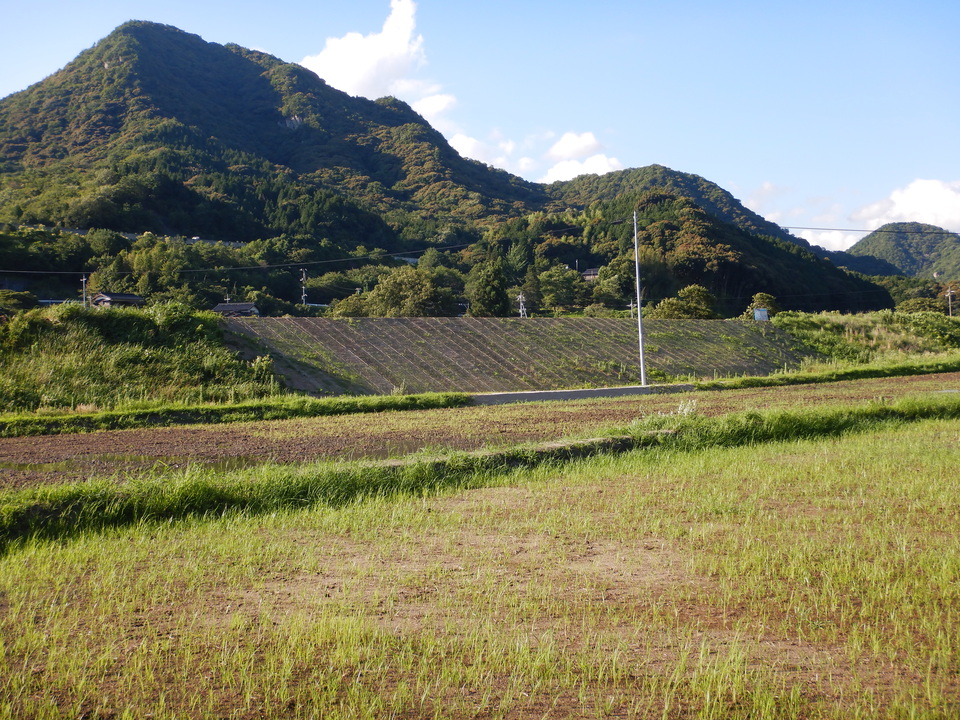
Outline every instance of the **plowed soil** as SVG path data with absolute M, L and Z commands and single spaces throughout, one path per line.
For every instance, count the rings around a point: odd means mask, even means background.
M 709 416 L 761 408 L 810 407 L 825 404 L 902 398 L 908 394 L 931 392 L 960 392 L 960 373 L 862 380 L 816 385 L 634 396 L 624 398 L 567 401 L 407 412 L 377 413 L 320 418 L 100 432 L 85 434 L 0 439 L 0 488 L 7 489 L 114 476 L 118 479 L 199 463 L 233 467 L 269 462 L 289 463 L 336 459 L 385 458 L 431 449 L 469 450 L 592 433 L 599 429 L 625 424 L 649 414 L 676 412 L 681 406 Z

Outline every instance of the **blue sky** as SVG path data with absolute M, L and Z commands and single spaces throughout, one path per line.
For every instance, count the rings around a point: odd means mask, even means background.
M 464 154 L 538 182 L 657 163 L 715 181 L 751 208 L 782 226 L 871 230 L 886 222 L 918 220 L 960 232 L 960 95 L 958 91 L 960 4 L 953 0 L 844 0 L 777 3 L 743 0 L 608 0 L 602 3 L 487 0 L 481 3 L 444 0 L 259 1 L 103 0 L 93 3 L 0 0 L 5 33 L 0 48 L 0 98 L 22 89 L 56 71 L 127 19 L 168 23 L 217 43 L 233 42 L 307 65 L 340 90 L 372 98 L 391 93 L 411 103 Z M 795 233 L 832 250 L 848 247 L 864 233 L 797 229 Z

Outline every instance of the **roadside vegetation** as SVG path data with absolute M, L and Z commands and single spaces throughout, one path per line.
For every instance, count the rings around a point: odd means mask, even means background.
M 799 340 L 817 355 L 839 362 L 857 364 L 879 361 L 894 361 L 913 360 L 918 356 L 948 352 L 960 349 L 960 318 L 951 317 L 939 312 L 902 312 L 887 310 L 861 314 L 780 312 L 772 318 L 773 324 Z

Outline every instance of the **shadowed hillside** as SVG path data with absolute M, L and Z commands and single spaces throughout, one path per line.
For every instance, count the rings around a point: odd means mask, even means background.
M 227 328 L 250 354 L 269 352 L 276 368 L 291 388 L 314 393 L 382 394 L 401 390 L 410 393 L 441 391 L 494 392 L 630 385 L 639 383 L 637 326 L 634 320 L 569 318 L 550 319 L 420 318 L 330 320 L 311 318 L 235 318 L 227 320 Z M 663 381 L 678 376 L 712 377 L 716 375 L 768 374 L 786 366 L 796 366 L 803 356 L 789 335 L 767 324 L 740 321 L 648 320 L 644 323 L 645 353 L 650 379 Z

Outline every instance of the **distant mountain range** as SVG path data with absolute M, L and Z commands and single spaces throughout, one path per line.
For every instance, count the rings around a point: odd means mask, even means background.
M 859 270 L 868 253 L 901 269 L 901 259 L 856 248 L 830 263 L 816 256 L 807 243 L 742 206 L 730 193 L 703 178 L 655 165 L 546 185 L 531 182 L 459 155 L 422 117 L 396 98 L 369 100 L 340 93 L 307 69 L 237 45 L 218 45 L 173 27 L 134 21 L 120 27 L 53 76 L 0 101 L 0 222 L 12 225 L 40 224 L 70 228 L 97 228 L 242 242 L 285 235 L 320 244 L 346 256 L 376 249 L 389 254 L 433 247 L 500 245 L 504 252 L 520 238 L 529 245 L 529 261 L 603 266 L 616 263 L 631 252 L 626 226 L 611 229 L 639 206 L 644 207 L 644 242 L 662 261 L 674 284 L 662 283 L 664 295 L 687 282 L 702 282 L 735 306 L 755 291 L 783 295 L 786 307 L 860 309 L 890 305 L 889 295 L 873 284 L 835 268 L 834 262 Z
M 865 237 L 845 252 L 830 254 L 830 259 L 837 264 L 868 275 L 902 275 L 939 279 L 943 282 L 960 279 L 960 235 L 936 226 L 913 222 L 887 224 Z

